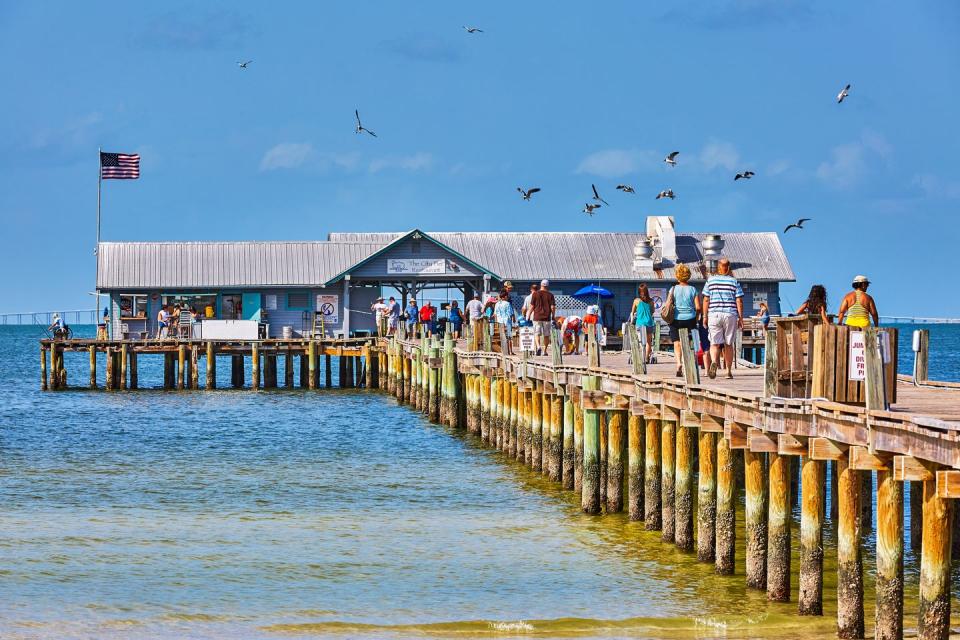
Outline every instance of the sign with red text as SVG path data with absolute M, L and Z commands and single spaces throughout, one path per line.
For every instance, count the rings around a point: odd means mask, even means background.
M 849 335 L 848 379 L 851 381 L 864 381 L 866 376 L 866 354 L 864 338 L 864 332 L 860 331 L 851 331 Z

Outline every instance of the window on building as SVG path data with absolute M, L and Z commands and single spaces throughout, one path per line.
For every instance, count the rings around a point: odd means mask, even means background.
M 144 294 L 120 294 L 119 299 L 120 318 L 145 318 L 147 313 L 147 304 L 148 296 Z
M 309 293 L 306 291 L 291 291 L 287 293 L 287 310 L 305 310 L 309 309 Z

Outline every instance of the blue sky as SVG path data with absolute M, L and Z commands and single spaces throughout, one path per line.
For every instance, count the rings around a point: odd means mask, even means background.
M 519 3 L 515 2 L 183 3 L 0 3 L 0 50 L 5 100 L 0 101 L 1 246 L 8 266 L 0 283 L 0 312 L 91 307 L 97 149 L 142 153 L 142 180 L 104 182 L 104 240 L 322 239 L 333 230 L 642 230 L 647 214 L 673 214 L 681 231 L 779 230 L 798 217 L 814 218 L 805 231 L 782 238 L 799 280 L 784 290 L 786 303 L 798 306 L 811 283 L 826 283 L 834 306 L 855 273 L 869 274 L 881 313 L 960 316 L 960 301 L 949 295 L 958 235 L 960 112 L 960 5 L 954 2 L 806 2 L 782 0 L 720 0 L 690 3 Z M 612 205 L 590 218 L 580 212 L 595 181 Z M 379 137 L 356 136 L 352 131 L 354 107 Z M 543 187 L 530 203 L 519 200 L 518 185 Z M 680 165 L 669 169 L 661 158 L 680 149 Z M 613 191 L 621 180 L 637 188 L 635 197 Z M 743 168 L 758 173 L 750 182 L 731 180 Z M 675 201 L 653 200 L 667 186 L 678 194 Z M 849 81 L 850 98 L 838 106 L 835 95 Z M 486 33 L 470 35 L 461 26 L 476 25 Z M 246 71 L 235 63 L 254 59 Z

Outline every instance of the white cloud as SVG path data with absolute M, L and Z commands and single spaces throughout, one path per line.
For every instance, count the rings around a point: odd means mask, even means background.
M 859 140 L 854 141 L 835 146 L 830 153 L 830 159 L 821 163 L 816 170 L 817 177 L 836 188 L 848 188 L 859 182 L 868 170 L 871 163 L 877 159 L 889 162 L 893 152 L 893 146 L 880 134 L 867 130 L 862 133 Z
M 280 143 L 268 150 L 264 155 L 260 164 L 260 171 L 266 171 L 280 169 L 290 169 L 297 168 L 305 164 L 310 158 L 313 153 L 313 146 L 308 143 Z
M 631 149 L 608 149 L 595 152 L 585 157 L 576 168 L 576 173 L 582 173 L 607 178 L 619 177 L 655 166 L 657 161 L 657 155 L 654 151 Z
M 701 151 L 698 158 L 700 163 L 706 171 L 712 171 L 718 168 L 722 168 L 731 171 L 739 170 L 740 156 L 733 144 L 721 141 L 713 140 L 708 143 Z
M 382 157 L 371 160 L 369 164 L 369 172 L 374 173 L 388 169 L 396 169 L 414 172 L 429 169 L 433 163 L 433 156 L 429 153 L 423 152 L 419 152 L 411 155 Z
M 956 199 L 960 199 L 960 183 L 945 180 L 936 175 L 928 174 L 920 174 L 913 177 L 912 184 L 917 187 L 928 197 L 935 198 Z

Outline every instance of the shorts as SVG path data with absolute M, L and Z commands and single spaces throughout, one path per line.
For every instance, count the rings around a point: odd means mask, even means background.
M 390 316 L 388 320 L 388 326 L 392 329 L 396 329 L 398 324 L 398 318 L 395 316 Z
M 682 320 L 675 320 L 669 324 L 669 338 L 671 342 L 680 342 L 680 336 L 679 329 L 688 329 L 692 331 L 697 329 L 696 317 L 688 319 Z
M 716 345 L 733 346 L 736 341 L 736 333 L 738 330 L 738 316 L 733 314 L 710 314 L 708 320 L 709 338 L 711 345 Z
M 548 320 L 543 321 L 535 320 L 533 322 L 535 335 L 545 336 L 549 337 L 551 334 L 552 322 Z

